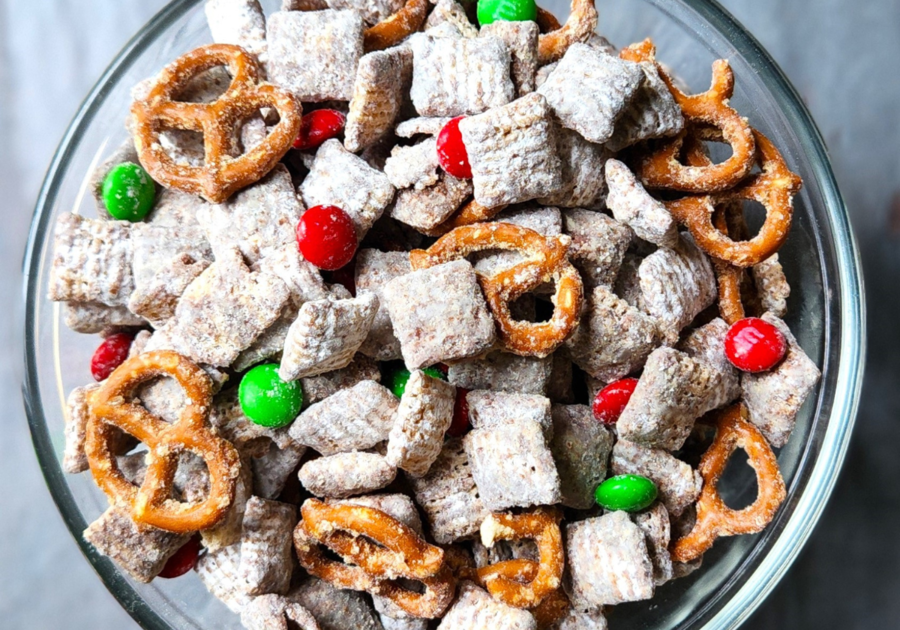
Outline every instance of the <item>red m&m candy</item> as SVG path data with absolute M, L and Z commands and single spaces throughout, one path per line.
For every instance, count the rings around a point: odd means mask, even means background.
M 472 179 L 472 172 L 466 148 L 459 130 L 459 123 L 465 117 L 457 117 L 448 122 L 440 132 L 437 139 L 437 151 L 440 166 L 451 176 L 461 179 Z
M 453 437 L 459 437 L 465 434 L 469 427 L 469 409 L 466 397 L 470 390 L 461 387 L 457 387 L 456 392 L 456 397 L 452 421 L 451 425 L 447 431 L 447 435 Z
M 750 317 L 740 320 L 731 326 L 725 337 L 725 353 L 730 362 L 740 370 L 753 373 L 767 371 L 771 369 L 783 359 L 787 350 L 787 344 L 784 336 L 778 328 L 763 319 Z
M 352 259 L 358 246 L 354 224 L 346 212 L 335 206 L 313 206 L 301 216 L 297 229 L 297 239 L 300 252 L 307 261 L 323 270 L 335 270 L 347 265 Z
M 317 148 L 327 140 L 337 137 L 344 129 L 345 117 L 341 112 L 331 109 L 321 109 L 310 112 L 301 118 L 301 128 L 298 136 L 293 145 L 296 150 L 312 150 Z
M 163 569 L 158 575 L 158 577 L 169 579 L 179 577 L 192 569 L 195 565 L 199 555 L 200 549 L 200 540 L 199 536 L 194 536 L 170 557 Z
M 92 357 L 90 367 L 92 375 L 98 383 L 109 377 L 115 369 L 125 361 L 128 355 L 133 339 L 131 335 L 124 333 L 116 333 L 106 338 L 95 351 Z
M 607 385 L 596 396 L 592 405 L 593 413 L 596 419 L 608 425 L 616 423 L 629 401 L 638 383 L 638 378 L 624 378 Z

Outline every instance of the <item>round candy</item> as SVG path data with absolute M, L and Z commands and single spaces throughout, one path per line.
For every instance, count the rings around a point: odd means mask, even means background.
M 599 485 L 595 491 L 595 500 L 602 507 L 608 510 L 632 512 L 640 511 L 653 503 L 657 496 L 657 488 L 653 481 L 643 476 L 626 474 L 609 478 Z
M 479 23 L 483 26 L 499 20 L 508 21 L 535 21 L 537 17 L 537 5 L 535 0 L 478 0 L 477 9 L 477 16 Z
M 116 333 L 106 338 L 95 351 L 92 357 L 90 367 L 92 375 L 96 381 L 101 382 L 110 376 L 114 370 L 126 360 L 133 340 L 131 335 L 124 333 Z
M 459 122 L 465 118 L 461 116 L 453 119 L 446 124 L 440 132 L 437 139 L 437 153 L 440 166 L 451 176 L 461 179 L 472 179 L 472 172 L 467 152 L 459 128 Z
M 300 252 L 306 260 L 323 270 L 336 270 L 348 264 L 355 254 L 358 244 L 354 225 L 348 214 L 337 206 L 314 206 L 305 212 L 300 218 L 297 229 L 297 239 Z
M 129 162 L 125 162 L 112 168 L 103 181 L 102 190 L 102 199 L 107 210 L 113 218 L 135 222 L 143 219 L 149 212 L 153 206 L 156 193 L 155 184 L 149 175 L 140 165 Z
M 609 384 L 597 393 L 592 405 L 593 413 L 596 419 L 607 425 L 615 424 L 628 403 L 638 382 L 637 378 L 624 378 Z
M 158 577 L 170 579 L 182 576 L 195 567 L 200 550 L 200 536 L 194 536 L 169 558 Z
M 725 337 L 725 353 L 730 362 L 740 370 L 753 373 L 767 371 L 771 369 L 783 359 L 787 350 L 787 344 L 784 336 L 778 328 L 763 319 L 750 317 L 740 320 L 731 326 Z
M 298 381 L 285 382 L 278 376 L 278 364 L 262 364 L 253 368 L 245 374 L 241 381 L 238 394 L 242 411 L 253 422 L 264 427 L 277 428 L 287 425 L 295 419 L 301 410 L 303 399 L 302 387 Z
M 301 129 L 293 145 L 296 150 L 312 150 L 317 148 L 327 140 L 337 137 L 344 130 L 345 116 L 341 112 L 331 109 L 321 109 L 310 112 L 301 118 Z
M 461 387 L 457 387 L 456 392 L 456 396 L 452 421 L 450 426 L 446 433 L 451 437 L 459 437 L 465 434 L 469 427 L 469 409 L 466 396 L 470 390 Z
M 411 375 L 410 371 L 404 368 L 399 368 L 389 374 L 387 381 L 389 389 L 399 398 L 402 398 L 408 381 Z M 445 380 L 445 374 L 435 367 L 425 367 L 422 371 L 431 377 Z

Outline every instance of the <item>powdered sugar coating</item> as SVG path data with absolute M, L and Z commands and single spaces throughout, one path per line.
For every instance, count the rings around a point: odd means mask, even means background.
M 360 347 L 359 352 L 378 360 L 385 361 L 401 358 L 400 343 L 394 334 L 390 315 L 382 297 L 384 286 L 393 279 L 412 272 L 407 252 L 383 252 L 373 249 L 362 249 L 358 251 L 355 274 L 355 282 L 358 294 L 372 291 L 379 299 L 379 306 L 367 338 Z
M 668 549 L 671 537 L 669 514 L 665 506 L 661 503 L 657 503 L 649 509 L 634 515 L 633 520 L 643 531 L 653 567 L 655 585 L 659 586 L 673 579 L 674 575 L 673 563 Z
M 662 247 L 676 247 L 679 237 L 677 224 L 663 204 L 650 196 L 628 167 L 618 160 L 610 159 L 605 164 L 606 179 L 609 187 L 607 204 L 616 219 L 632 228 L 638 237 Z
M 266 29 L 265 16 L 258 0 L 206 0 L 205 9 L 208 23 L 214 42 L 219 43 L 238 45 L 252 54 L 265 58 L 266 46 Z
M 200 579 L 211 594 L 222 602 L 234 613 L 240 614 L 245 606 L 252 601 L 252 597 L 246 593 L 240 570 L 241 545 L 238 543 L 209 552 L 201 556 L 197 562 L 195 569 Z
M 616 122 L 614 133 L 605 145 L 612 151 L 617 152 L 628 146 L 647 139 L 672 136 L 681 132 L 684 126 L 684 118 L 680 107 L 676 102 L 670 90 L 659 74 L 655 63 L 643 62 L 640 66 L 644 74 L 644 80 L 629 105 Z
M 86 334 L 99 333 L 104 330 L 113 327 L 123 327 L 142 326 L 146 324 L 145 319 L 133 313 L 126 306 L 109 306 L 95 302 L 63 302 L 63 320 L 65 325 L 75 332 Z
M 431 36 L 438 26 L 448 23 L 454 27 L 461 37 L 472 38 L 478 36 L 478 29 L 470 22 L 463 6 L 454 0 L 438 0 L 434 3 L 434 7 L 425 22 L 425 29 Z
M 396 126 L 395 133 L 399 138 L 411 138 L 417 135 L 429 135 L 436 136 L 453 117 L 417 117 L 401 122 Z
M 366 24 L 370 26 L 386 19 L 404 7 L 405 0 L 326 0 L 329 8 L 337 10 L 351 10 L 360 13 Z
M 589 142 L 574 131 L 560 127 L 555 131 L 557 149 L 562 169 L 561 188 L 538 200 L 544 204 L 572 208 L 597 208 L 602 207 L 606 186 L 603 164 L 611 154 L 604 146 Z
M 631 229 L 602 213 L 578 208 L 563 210 L 563 220 L 564 232 L 572 238 L 569 248 L 569 255 L 580 272 L 585 283 L 589 287 L 613 284 L 634 235 Z
M 606 477 L 608 459 L 613 446 L 613 435 L 594 417 L 590 408 L 585 405 L 552 405 L 553 437 L 550 445 L 561 482 L 562 505 L 578 509 L 590 509 L 594 504 L 594 490 Z
M 304 581 L 288 595 L 288 599 L 296 601 L 311 612 L 319 625 L 320 630 L 346 630 L 350 627 L 354 630 L 381 630 L 377 619 L 371 605 L 363 593 L 347 590 L 336 589 L 327 582 L 316 578 L 309 578 Z
M 535 77 L 538 65 L 538 52 L 539 30 L 537 23 L 532 21 L 514 21 L 499 20 L 481 27 L 480 36 L 493 36 L 503 41 L 508 47 L 511 57 L 511 73 L 517 96 L 523 96 L 535 90 Z
M 319 497 L 343 498 L 378 490 L 390 484 L 396 476 L 397 470 L 384 456 L 375 453 L 353 451 L 345 453 L 340 453 L 312 460 L 303 465 L 299 472 L 299 479 L 306 490 Z
M 456 386 L 472 390 L 491 390 L 543 395 L 547 393 L 553 361 L 549 358 L 524 357 L 495 350 L 482 358 L 451 364 L 448 374 L 448 380 Z
M 241 613 L 241 623 L 248 630 L 320 630 L 319 626 L 311 613 L 299 604 L 279 595 L 269 594 L 253 598 L 244 608 Z
M 562 233 L 562 220 L 560 212 L 557 208 L 535 207 L 527 207 L 510 210 L 505 210 L 494 217 L 493 222 L 509 223 L 531 229 L 544 236 L 556 236 Z M 476 271 L 485 276 L 492 276 L 501 271 L 507 269 L 524 260 L 524 256 L 518 252 L 505 250 L 494 252 L 483 252 L 472 255 Z
M 89 406 L 89 398 L 92 392 L 99 388 L 99 384 L 93 384 L 75 388 L 68 396 L 65 417 L 65 443 L 62 466 L 65 471 L 71 474 L 75 474 L 89 470 L 89 465 L 84 449 L 87 423 L 90 415 Z
M 412 187 L 399 191 L 394 205 L 389 212 L 391 217 L 405 224 L 426 232 L 441 224 L 453 214 L 472 193 L 473 189 L 470 181 L 456 178 L 445 172 L 439 172 L 437 182 L 424 188 Z
M 713 371 L 715 381 L 713 398 L 710 402 L 710 406 L 714 408 L 722 407 L 740 397 L 741 393 L 739 373 L 725 355 L 725 337 L 730 327 L 720 318 L 716 318 L 710 322 L 690 332 L 688 336 L 684 338 L 677 348 L 689 356 L 707 363 Z
M 300 379 L 304 394 L 304 403 L 308 405 L 321 401 L 342 390 L 353 387 L 363 381 L 371 381 L 380 382 L 381 377 L 379 368 L 376 362 L 368 357 L 358 353 L 353 359 L 349 365 L 344 368 L 316 376 L 303 378 Z
M 621 438 L 614 446 L 610 462 L 611 474 L 616 475 L 627 474 L 640 475 L 650 479 L 657 485 L 659 500 L 673 516 L 680 516 L 686 508 L 696 502 L 699 497 L 703 481 L 699 472 L 691 468 L 689 464 L 679 460 L 664 450 L 646 447 Z
M 513 424 L 520 421 L 530 421 L 539 425 L 543 434 L 548 441 L 552 438 L 554 429 L 552 417 L 550 400 L 544 396 L 516 393 L 500 392 L 485 390 L 476 390 L 468 393 L 466 399 L 469 406 L 469 421 L 471 426 L 476 429 L 487 428 L 507 424 Z
M 477 628 L 493 628 L 507 630 L 537 630 L 537 625 L 535 619 L 527 610 L 519 609 L 504 604 L 470 582 L 464 582 L 460 584 L 458 597 L 437 627 L 438 630 L 471 630 Z
M 787 300 L 790 295 L 791 289 L 778 258 L 778 254 L 774 254 L 769 258 L 751 268 L 752 275 L 762 307 L 763 311 L 780 318 L 784 317 L 787 312 Z
M 297 506 L 252 496 L 247 502 L 242 523 L 241 554 L 239 569 L 247 593 L 251 595 L 260 595 L 268 593 L 284 594 L 289 589 L 293 567 L 292 531 L 297 521 Z
M 428 138 L 418 143 L 410 146 L 399 145 L 395 146 L 385 164 L 384 171 L 394 187 L 398 189 L 413 188 L 421 190 L 435 184 L 438 180 L 438 172 L 439 164 L 436 147 L 436 138 Z
M 387 50 L 370 52 L 361 58 L 357 69 L 345 127 L 345 136 L 344 145 L 347 150 L 355 152 L 373 145 L 388 135 L 400 113 L 412 80 L 412 52 L 408 46 L 399 46 Z

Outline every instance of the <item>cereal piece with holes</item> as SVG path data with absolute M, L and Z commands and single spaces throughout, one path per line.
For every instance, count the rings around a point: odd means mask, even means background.
M 671 348 L 659 348 L 650 354 L 636 388 L 617 423 L 619 437 L 646 446 L 671 451 L 678 450 L 684 444 L 697 418 L 712 409 L 715 395 L 715 384 L 714 370 L 704 361 L 700 361 Z
M 304 581 L 288 595 L 288 599 L 299 603 L 313 614 L 319 626 L 319 630 L 382 630 L 374 612 L 365 594 L 353 591 L 337 589 L 326 581 L 310 577 Z
M 438 630 L 471 630 L 475 629 L 518 630 L 537 630 L 537 623 L 529 611 L 509 606 L 494 598 L 482 589 L 469 582 L 462 582 L 459 588 L 459 596 L 437 627 Z
M 613 136 L 616 121 L 632 100 L 644 80 L 644 74 L 640 65 L 599 51 L 585 44 L 576 43 L 569 48 L 557 66 L 538 89 L 538 93 L 545 96 L 554 113 L 564 127 L 575 130 L 588 141 L 603 144 Z
M 386 457 L 387 461 L 415 477 L 424 476 L 440 453 L 446 432 L 452 423 L 456 393 L 455 387 L 443 380 L 431 376 L 419 370 L 414 370 L 406 385 L 389 438 Z
M 267 38 L 269 49 L 268 75 L 271 82 L 293 93 L 301 102 L 319 102 L 331 100 L 350 100 L 353 95 L 354 80 L 359 61 L 363 54 L 363 20 L 357 11 L 322 10 L 318 11 L 300 11 L 276 12 L 269 17 L 267 25 Z
M 397 469 L 380 454 L 352 451 L 323 457 L 309 461 L 300 468 L 299 479 L 306 490 L 319 497 L 343 498 L 378 490 L 390 484 L 396 476 Z
M 386 388 L 374 381 L 363 381 L 351 387 L 340 391 L 306 409 L 290 427 L 290 436 L 296 441 L 312 448 L 324 456 L 360 449 L 368 449 L 388 439 L 395 413 L 399 403 L 396 397 Z
M 225 604 L 233 613 L 240 614 L 244 607 L 252 601 L 253 597 L 247 594 L 240 568 L 241 545 L 238 543 L 209 552 L 201 556 L 197 562 L 195 569 L 201 581 L 210 593 Z
M 511 54 L 505 43 L 495 37 L 465 38 L 433 37 L 427 33 L 411 35 L 409 41 L 413 51 L 413 76 L 410 94 L 417 113 L 422 116 L 454 116 L 476 114 L 508 103 L 514 98 L 515 90 L 510 74 Z
M 661 247 L 671 248 L 676 246 L 679 239 L 677 224 L 665 206 L 649 194 L 626 165 L 616 159 L 610 159 L 605 164 L 606 179 L 609 189 L 607 204 L 616 220 L 627 225 L 633 229 L 636 236 Z
M 656 503 L 652 508 L 633 515 L 634 522 L 643 530 L 648 550 L 653 566 L 655 585 L 659 586 L 673 579 L 673 564 L 668 548 L 671 536 L 669 515 L 665 506 L 661 503 Z
M 266 51 L 266 27 L 265 16 L 258 0 L 207 0 L 205 6 L 207 21 L 215 43 L 233 44 L 241 47 L 253 54 L 259 56 L 264 56 Z
M 395 278 L 384 287 L 383 296 L 394 326 L 394 331 L 401 344 L 401 352 L 408 369 L 417 369 L 438 363 L 458 360 L 478 355 L 490 348 L 495 339 L 495 325 L 470 263 L 464 260 L 457 260 Z
M 63 316 L 65 325 L 75 332 L 86 334 L 95 334 L 112 327 L 120 327 L 142 326 L 147 323 L 145 319 L 133 313 L 126 306 L 117 306 L 113 307 L 95 302 L 63 302 Z
M 271 594 L 254 597 L 244 608 L 241 613 L 241 623 L 248 630 L 319 630 L 319 626 L 311 613 L 301 605 L 282 596 Z
M 676 102 L 671 92 L 661 77 L 655 63 L 646 62 L 639 64 L 644 74 L 644 80 L 628 107 L 617 120 L 614 133 L 605 145 L 612 151 L 617 152 L 640 141 L 656 138 L 672 136 L 681 132 L 684 126 L 684 120 L 680 106 Z
M 350 388 L 364 381 L 371 381 L 380 382 L 380 370 L 377 363 L 368 357 L 358 353 L 347 367 L 320 375 L 300 379 L 304 394 L 304 404 L 309 405 L 321 401 L 342 390 Z
M 450 366 L 447 379 L 456 386 L 471 390 L 484 390 L 514 392 L 518 393 L 546 395 L 552 368 L 552 359 L 548 358 L 524 357 L 495 350 L 482 358 L 456 363 Z
M 639 369 L 659 343 L 659 334 L 655 320 L 618 297 L 604 286 L 598 286 L 590 293 L 580 325 L 566 344 L 573 361 L 592 377 L 608 382 L 621 378 Z
M 466 118 L 458 124 L 472 169 L 475 201 L 488 208 L 500 205 L 518 203 L 550 195 L 562 186 L 562 168 L 556 146 L 552 113 L 544 97 L 534 92 L 501 107 L 496 107 L 482 114 Z M 492 38 L 480 38 L 475 41 L 486 41 Z
M 348 151 L 356 152 L 373 145 L 387 136 L 399 116 L 412 80 L 412 50 L 407 46 L 398 46 L 387 50 L 370 52 L 362 57 L 358 66 L 346 121 L 344 146 Z
M 608 460 L 613 444 L 613 435 L 594 417 L 590 408 L 585 405 L 552 405 L 553 438 L 550 445 L 561 481 L 562 504 L 568 507 L 579 509 L 590 509 L 594 504 L 594 490 L 606 477 Z
M 437 182 L 424 188 L 411 187 L 399 191 L 394 204 L 390 211 L 390 217 L 423 232 L 428 232 L 448 219 L 472 193 L 473 189 L 470 180 L 458 179 L 445 172 L 439 172 Z
M 355 274 L 355 282 L 358 296 L 368 292 L 374 293 L 379 298 L 379 306 L 368 335 L 358 351 L 379 361 L 395 360 L 401 358 L 400 343 L 394 333 L 390 315 L 383 299 L 383 289 L 391 280 L 409 273 L 412 271 L 407 252 L 384 252 L 374 249 L 360 249 L 357 254 Z
M 246 592 L 251 595 L 262 595 L 268 593 L 285 594 L 289 588 L 293 569 L 292 531 L 297 521 L 296 505 L 263 499 L 253 496 L 247 501 L 242 524 L 240 570 Z
M 562 233 L 562 220 L 560 211 L 556 208 L 534 207 L 536 208 L 521 208 L 503 211 L 496 216 L 493 221 L 513 224 L 528 228 L 535 231 L 544 236 L 555 236 Z M 485 276 L 491 276 L 503 270 L 507 269 L 524 260 L 522 255 L 514 251 L 479 252 L 473 256 L 475 270 Z
M 478 390 L 467 393 L 466 399 L 469 406 L 469 420 L 472 427 L 478 429 L 486 429 L 507 424 L 514 424 L 520 421 L 532 421 L 539 425 L 546 439 L 552 439 L 554 429 L 552 417 L 550 400 L 542 395 L 536 395 L 483 390 Z
M 538 199 L 541 203 L 571 208 L 598 208 L 602 207 L 606 184 L 603 165 L 611 154 L 604 146 L 589 142 L 581 137 L 577 132 L 560 127 L 555 132 L 557 149 L 561 164 L 562 171 L 561 186 L 548 196 Z
M 432 536 L 439 544 L 449 544 L 477 533 L 482 522 L 489 514 L 480 497 L 471 472 L 469 462 L 461 438 L 451 438 L 446 441 L 440 454 L 424 477 L 410 479 L 416 501 L 423 511 L 429 523 Z
M 619 511 L 566 525 L 566 556 L 568 560 L 569 580 L 566 589 L 575 607 L 598 607 L 648 599 L 654 595 L 653 568 L 643 531 L 631 521 L 627 513 Z
M 751 271 L 755 286 L 761 302 L 763 311 L 768 312 L 777 317 L 782 318 L 787 312 L 787 300 L 790 295 L 790 288 L 777 253 L 769 258 L 752 267 Z
M 720 318 L 717 318 L 706 324 L 694 330 L 678 345 L 677 349 L 694 358 L 705 362 L 712 368 L 715 380 L 714 389 L 714 396 L 710 403 L 711 408 L 719 408 L 739 398 L 741 394 L 739 373 L 726 357 L 725 352 L 725 337 L 730 327 Z
M 808 357 L 784 322 L 770 313 L 766 313 L 761 318 L 780 329 L 787 343 L 787 352 L 783 360 L 770 371 L 756 374 L 742 373 L 741 382 L 744 402 L 750 412 L 750 419 L 774 447 L 780 447 L 786 444 L 794 427 L 797 415 L 806 399 L 816 386 L 821 374 L 815 363 Z
M 575 208 L 563 211 L 563 219 L 564 233 L 569 235 L 572 241 L 569 247 L 569 256 L 580 272 L 585 283 L 588 287 L 603 285 L 611 285 L 615 280 L 628 248 L 633 241 L 633 233 L 631 229 L 608 216 L 599 212 Z
M 390 157 L 386 160 L 384 171 L 393 186 L 399 190 L 410 188 L 421 190 L 436 184 L 439 178 L 438 171 L 439 165 L 435 138 L 428 138 L 416 144 L 407 146 L 398 145 L 393 148 Z
M 657 486 L 660 501 L 673 516 L 680 516 L 687 507 L 696 502 L 699 497 L 702 486 L 702 479 L 699 472 L 695 470 L 687 463 L 679 460 L 664 450 L 644 446 L 621 438 L 614 446 L 610 462 L 611 474 L 616 475 L 628 474 L 644 476 L 652 480 Z
M 455 27 L 462 37 L 470 38 L 477 37 L 479 31 L 470 21 L 463 6 L 454 0 L 437 0 L 425 23 L 425 30 L 431 30 L 445 23 L 449 23 Z
M 539 31 L 537 23 L 532 21 L 511 21 L 499 20 L 481 27 L 479 35 L 496 37 L 506 43 L 511 55 L 511 72 L 517 95 L 522 96 L 535 90 L 535 77 L 538 65 L 538 53 Z

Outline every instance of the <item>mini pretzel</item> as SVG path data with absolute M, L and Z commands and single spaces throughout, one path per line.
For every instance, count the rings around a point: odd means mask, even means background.
M 449 232 L 458 227 L 468 226 L 488 221 L 493 218 L 506 208 L 506 205 L 502 205 L 491 208 L 486 207 L 480 204 L 473 199 L 457 211 L 448 219 L 431 230 L 424 233 L 429 236 L 441 236 Z
M 538 10 L 538 23 L 541 28 L 557 26 L 548 32 L 539 35 L 538 59 L 541 66 L 561 59 L 572 44 L 587 41 L 597 28 L 598 14 L 593 0 L 572 0 L 570 14 L 565 24 L 559 28 L 557 19 L 546 11 Z
M 91 397 L 90 416 L 87 427 L 85 450 L 93 477 L 98 485 L 116 505 L 129 505 L 134 522 L 176 533 L 187 533 L 207 529 L 221 520 L 232 505 L 236 481 L 240 471 L 240 459 L 236 450 L 229 442 L 216 436 L 210 428 L 208 420 L 212 397 L 212 385 L 206 373 L 186 358 L 172 351 L 160 351 L 135 356 L 119 366 Z M 153 415 L 143 407 L 131 401 L 139 385 L 159 376 L 171 377 L 180 384 L 188 400 L 176 423 L 170 424 Z M 202 458 L 208 467 L 210 490 L 206 499 L 198 503 L 184 503 L 171 498 L 180 453 L 190 451 Z M 138 439 L 148 447 L 148 465 L 144 482 L 138 487 L 128 481 L 118 466 L 114 450 L 117 428 Z
M 153 178 L 165 186 L 200 195 L 214 203 L 221 203 L 238 190 L 258 181 L 274 168 L 291 147 L 300 130 L 302 109 L 300 103 L 288 92 L 273 85 L 259 82 L 259 68 L 254 58 L 237 45 L 216 44 L 201 47 L 184 55 L 163 69 L 146 98 L 134 102 L 131 109 L 135 123 L 135 144 L 140 162 Z M 177 164 L 166 152 L 159 140 L 159 132 L 165 129 L 179 129 L 201 132 L 204 138 L 205 160 L 203 167 Z M 193 103 L 176 101 L 178 94 L 198 75 L 216 66 L 227 66 L 233 78 L 226 92 L 212 103 Z M 259 145 L 236 157 L 236 131 L 242 122 L 266 106 L 278 111 L 279 122 Z
M 500 249 L 522 252 L 527 260 L 489 277 L 479 276 L 479 281 L 498 327 L 501 340 L 508 351 L 524 356 L 545 357 L 552 353 L 570 335 L 577 325 L 583 301 L 583 286 L 581 277 L 566 257 L 568 237 L 547 238 L 530 229 L 507 223 L 487 223 L 457 228 L 439 239 L 427 250 L 414 250 L 409 254 L 413 270 L 423 269 L 464 257 L 479 251 Z M 512 316 L 509 305 L 523 295 L 552 280 L 556 282 L 557 290 L 552 299 L 555 309 L 549 321 L 538 323 L 516 320 Z
M 717 537 L 757 533 L 763 530 L 773 518 L 785 497 L 786 491 L 776 458 L 766 439 L 754 425 L 749 422 L 747 409 L 741 402 L 717 413 L 715 417 L 716 436 L 701 460 L 699 470 L 703 478 L 703 488 L 697 504 L 697 519 L 692 531 L 671 546 L 672 559 L 679 562 L 689 562 L 697 558 L 710 548 Z M 756 471 L 758 490 L 756 499 L 753 504 L 741 510 L 733 510 L 725 504 L 718 492 L 717 486 L 732 454 L 738 448 L 745 450 L 748 456 L 750 466 Z
M 522 559 L 516 559 L 497 563 L 478 570 L 478 578 L 492 596 L 508 605 L 520 608 L 534 608 L 560 587 L 565 562 L 559 522 L 563 516 L 558 510 L 540 508 L 531 513 L 517 514 L 492 514 L 481 525 L 482 543 L 489 548 L 498 540 L 511 540 L 534 539 L 538 545 L 540 562 Z
M 550 594 L 536 607 L 530 611 L 535 619 L 539 630 L 550 628 L 564 617 L 570 608 L 570 601 L 563 591 L 563 589 L 557 589 Z
M 364 47 L 367 52 L 382 50 L 397 45 L 411 34 L 420 30 L 426 19 L 429 5 L 429 0 L 408 0 L 406 4 L 401 10 L 369 28 L 364 32 Z

